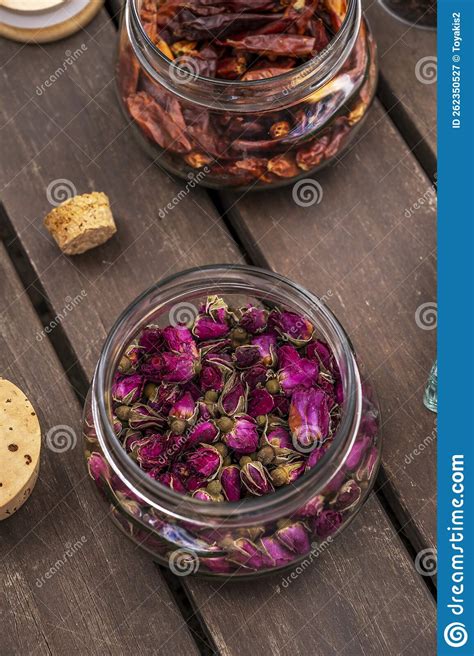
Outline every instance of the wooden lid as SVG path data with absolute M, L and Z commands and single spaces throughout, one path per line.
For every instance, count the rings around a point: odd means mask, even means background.
M 44 43 L 58 40 L 66 37 L 78 31 L 87 25 L 97 13 L 103 4 L 103 0 L 0 0 L 0 35 L 16 41 Z

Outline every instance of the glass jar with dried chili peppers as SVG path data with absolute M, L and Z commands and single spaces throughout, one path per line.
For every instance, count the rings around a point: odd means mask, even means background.
M 362 14 L 360 0 L 170 0 L 127 0 L 122 23 L 117 71 L 119 94 L 125 110 L 152 153 L 156 163 L 182 177 L 193 176 L 202 185 L 214 188 L 262 188 L 290 183 L 326 165 L 344 150 L 364 118 L 374 96 L 377 74 L 375 44 Z

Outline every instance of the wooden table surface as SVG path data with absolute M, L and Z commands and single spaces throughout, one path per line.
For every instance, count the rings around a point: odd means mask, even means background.
M 158 212 L 179 192 L 183 184 L 150 164 L 121 114 L 115 96 L 113 70 L 116 48 L 115 3 L 110 2 L 87 28 L 64 41 L 42 46 L 0 41 L 1 94 L 0 339 L 0 375 L 19 385 L 37 408 L 44 433 L 67 428 L 74 447 L 60 454 L 43 447 L 40 477 L 32 497 L 12 518 L 0 524 L 0 656 L 91 654 L 221 654 L 230 656 L 258 654 L 333 656 L 433 656 L 435 636 L 434 581 L 422 571 L 419 561 L 432 556 L 435 545 L 435 416 L 422 406 L 423 389 L 435 354 L 435 330 L 419 321 L 420 311 L 436 307 L 435 199 L 432 187 L 435 176 L 435 83 L 419 76 L 422 63 L 435 61 L 436 33 L 418 30 L 394 21 L 374 0 L 365 0 L 365 7 L 379 45 L 380 79 L 378 98 L 358 137 L 338 163 L 315 176 L 324 191 L 321 203 L 305 209 L 292 202 L 291 188 L 254 194 L 217 194 L 198 189 L 187 195 L 164 220 Z M 116 316 L 145 287 L 174 271 L 210 263 L 243 261 L 270 268 L 293 279 L 324 297 L 347 329 L 380 398 L 383 416 L 384 453 L 377 489 L 349 529 L 287 588 L 282 588 L 280 575 L 250 583 L 227 584 L 175 577 L 151 561 L 112 526 L 85 475 L 79 435 L 81 405 L 103 341 Z M 45 191 L 56 180 L 66 180 L 80 193 L 98 189 L 110 195 L 119 234 L 102 248 L 74 258 L 61 255 L 41 223 L 50 206 Z M 80 544 L 71 558 L 62 558 L 70 545 Z M 81 299 L 70 313 L 64 309 L 78 295 Z M 79 48 L 81 53 L 70 66 L 66 59 Z M 42 329 L 53 320 L 58 325 L 47 334 Z M 44 82 L 53 74 L 56 81 L 45 88 Z M 53 566 L 54 576 L 43 578 Z

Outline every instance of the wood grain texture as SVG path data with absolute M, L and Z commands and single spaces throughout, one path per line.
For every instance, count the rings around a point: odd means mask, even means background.
M 387 12 L 383 8 L 377 0 L 363 0 L 363 6 L 378 44 L 378 53 L 381 76 L 379 94 L 401 132 L 423 161 L 430 175 L 436 171 L 433 167 L 436 155 L 436 32 L 411 26 L 397 20 Z M 420 72 L 417 78 L 418 67 Z
M 121 309 L 146 286 L 172 271 L 218 261 L 230 262 L 240 260 L 240 255 L 204 192 L 188 193 L 165 219 L 157 219 L 158 213 L 184 186 L 157 169 L 142 155 L 116 107 L 110 74 L 113 64 L 113 29 L 102 16 L 91 25 L 91 39 L 82 32 L 67 43 L 72 51 L 87 37 L 87 49 L 71 70 L 38 98 L 34 90 L 54 64 L 62 55 L 58 45 L 49 47 L 47 52 L 19 53 L 11 43 L 4 46 L 6 80 L 17 81 L 13 94 L 2 109 L 10 130 L 6 136 L 11 154 L 3 175 L 3 199 L 12 224 L 46 292 L 54 315 L 64 307 L 65 299 L 85 291 L 85 298 L 60 324 L 86 375 L 91 377 L 104 336 Z M 393 642 L 384 653 L 394 656 L 416 636 L 413 629 L 393 640 L 392 617 L 385 590 L 397 591 L 402 575 L 419 609 L 417 614 L 395 605 L 398 624 L 417 622 L 417 630 L 427 629 L 418 638 L 417 650 L 422 656 L 433 653 L 433 605 L 422 580 L 416 575 L 411 562 L 375 497 L 360 516 L 359 538 L 354 539 L 350 528 L 344 542 L 333 544 L 327 557 L 302 576 L 307 593 L 300 598 L 316 610 L 320 600 L 334 596 L 334 562 L 340 562 L 340 572 L 353 570 L 362 573 L 356 581 L 348 580 L 345 592 L 332 607 L 336 615 L 319 620 L 317 615 L 300 627 L 298 645 L 314 645 L 320 636 L 343 630 L 336 643 L 342 647 L 349 638 L 354 640 L 346 648 L 350 654 L 378 654 L 385 635 Z M 44 192 L 50 182 L 60 177 L 73 181 L 79 193 L 95 188 L 110 195 L 118 226 L 118 235 L 102 248 L 74 259 L 61 256 L 44 232 L 40 219 L 49 206 Z M 254 653 L 255 641 L 231 634 L 230 618 L 263 617 L 261 599 L 271 592 L 264 582 L 258 584 L 261 596 L 258 600 L 249 592 L 254 586 L 236 584 L 225 589 L 223 608 L 214 609 L 214 604 L 222 605 L 222 598 L 209 600 L 208 584 L 195 580 L 185 582 L 202 618 L 225 653 Z M 265 653 L 276 651 L 280 620 L 292 602 L 291 595 L 271 602 L 272 631 L 260 631 L 257 646 Z M 372 627 L 373 645 L 364 636 L 367 629 L 361 625 L 361 633 L 348 634 L 360 619 L 387 605 Z M 387 556 L 374 546 L 373 534 L 385 536 L 384 546 L 390 550 L 390 566 L 386 562 Z M 289 637 L 296 621 L 292 613 L 284 629 Z M 147 626 L 153 616 L 147 609 L 138 618 Z M 366 614 L 362 606 L 356 613 L 353 608 L 368 603 Z M 260 209 L 256 221 L 266 222 Z M 25 125 L 37 126 L 25 135 Z M 365 581 L 377 572 L 370 584 Z M 283 224 L 280 235 L 289 227 Z
M 32 655 L 64 656 L 69 653 L 120 655 L 131 654 L 167 654 L 171 643 L 176 653 L 198 654 L 193 639 L 161 576 L 147 556 L 120 535 L 110 521 L 103 504 L 94 491 L 85 470 L 80 433 L 80 408 L 60 364 L 3 249 L 0 245 L 0 301 L 2 308 L 0 319 L 0 375 L 14 382 L 28 395 L 38 412 L 43 434 L 43 445 L 39 478 L 31 497 L 16 514 L 2 523 L 0 535 L 0 652 L 3 656 Z
M 225 196 L 235 227 L 255 261 L 297 281 L 324 298 L 349 333 L 369 377 L 375 384 L 381 400 L 384 438 L 383 462 L 388 480 L 384 490 L 394 501 L 400 519 L 418 549 L 435 544 L 435 440 L 433 435 L 435 416 L 422 406 L 423 389 L 435 355 L 435 330 L 421 329 L 417 323 L 417 313 L 435 308 L 435 196 L 432 186 L 377 103 L 356 142 L 336 165 L 315 176 L 322 189 L 322 197 L 310 207 L 303 207 L 294 200 L 297 187 L 255 195 Z

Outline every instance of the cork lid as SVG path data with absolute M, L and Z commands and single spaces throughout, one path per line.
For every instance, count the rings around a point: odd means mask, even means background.
M 21 42 L 33 42 L 42 43 L 62 39 L 85 27 L 97 13 L 103 4 L 103 0 L 0 0 L 0 35 Z

